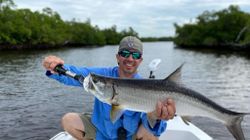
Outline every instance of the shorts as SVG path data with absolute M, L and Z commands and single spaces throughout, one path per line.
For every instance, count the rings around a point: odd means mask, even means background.
M 85 129 L 84 132 L 85 130 L 85 137 L 83 138 L 94 139 L 96 138 L 96 127 L 92 124 L 91 119 L 91 114 L 85 113 L 81 113 L 83 114 L 79 114 L 80 117 L 84 125 Z M 132 137 L 132 140 L 136 140 L 136 135 L 135 133 Z
M 93 139 L 95 139 L 96 135 L 96 127 L 92 124 L 91 119 L 91 114 L 85 113 L 81 113 L 83 114 L 79 114 L 80 117 L 84 125 L 85 130 L 83 131 L 85 131 L 85 135 L 84 138 Z

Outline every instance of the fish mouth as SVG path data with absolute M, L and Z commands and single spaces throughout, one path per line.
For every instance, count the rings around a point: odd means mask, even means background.
M 90 73 L 84 80 L 83 85 L 84 88 L 86 92 L 89 92 L 97 96 L 99 95 L 97 94 L 104 95 L 104 93 L 100 91 L 98 87 L 94 82 L 92 77 Z
M 98 89 L 99 88 L 95 85 L 91 76 L 91 74 L 89 74 L 84 80 L 83 84 L 85 91 L 91 93 L 95 95 L 96 92 L 97 94 Z
M 98 91 L 98 88 L 93 81 L 93 79 L 90 73 L 84 80 L 83 84 L 85 91 L 95 93 Z
M 83 86 L 86 92 L 89 92 L 89 89 L 91 85 L 91 81 L 90 83 L 91 78 L 90 74 L 86 77 L 85 78 L 83 84 Z

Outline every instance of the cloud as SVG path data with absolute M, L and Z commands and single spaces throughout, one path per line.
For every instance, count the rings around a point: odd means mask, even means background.
M 174 36 L 174 28 L 173 23 L 177 23 L 180 25 L 192 21 L 199 15 L 206 10 L 212 11 L 213 10 L 220 10 L 228 7 L 229 5 L 234 4 L 239 5 L 241 9 L 247 12 L 250 12 L 250 4 L 248 0 L 181 0 L 173 0 L 169 1 L 163 0 L 137 0 L 139 1 L 133 0 L 77 0 L 45 0 L 41 1 L 19 0 L 14 0 L 18 7 L 19 8 L 28 8 L 34 11 L 37 10 L 41 11 L 43 8 L 48 7 L 59 13 L 64 20 L 71 20 L 74 18 L 80 21 L 85 21 L 90 18 L 92 25 L 97 25 L 101 28 L 107 28 L 116 25 L 118 30 L 122 30 L 131 27 L 138 32 L 140 36 Z

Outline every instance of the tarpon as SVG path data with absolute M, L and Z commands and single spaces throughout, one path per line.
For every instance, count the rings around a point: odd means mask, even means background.
M 115 121 L 121 114 L 123 110 L 129 110 L 139 112 L 143 112 L 148 113 L 154 111 L 158 101 L 162 101 L 168 98 L 172 98 L 175 102 L 176 106 L 176 114 L 182 116 L 198 116 L 207 117 L 221 122 L 226 125 L 227 129 L 232 133 L 236 140 L 245 140 L 242 130 L 241 125 L 242 120 L 244 115 L 248 114 L 250 113 L 241 113 L 229 110 L 223 107 L 199 93 L 193 90 L 187 88 L 181 85 L 176 81 L 180 79 L 181 69 L 182 65 L 166 78 L 164 79 L 126 79 L 107 77 L 102 76 L 94 74 L 90 74 L 84 79 L 83 86 L 86 91 L 91 93 L 101 101 L 108 104 L 112 105 L 111 116 L 111 120 Z

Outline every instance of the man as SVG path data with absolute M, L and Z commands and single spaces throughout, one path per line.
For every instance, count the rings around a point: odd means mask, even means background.
M 138 139 L 149 140 L 158 139 L 158 137 L 164 131 L 166 127 L 166 122 L 163 120 L 168 120 L 173 118 L 175 113 L 175 105 L 174 101 L 170 99 L 166 99 L 165 101 L 157 103 L 155 111 L 147 114 L 139 112 L 135 112 L 126 110 L 120 118 L 114 123 L 111 122 L 109 114 L 110 114 L 111 106 L 102 102 L 95 98 L 93 113 L 91 116 L 86 114 L 71 113 L 67 113 L 62 119 L 62 125 L 65 131 L 69 132 L 71 135 L 80 140 L 91 139 L 103 140 L 126 139 L 128 140 L 133 139 Z M 119 46 L 118 54 L 116 56 L 118 66 L 110 68 L 81 67 L 77 67 L 65 64 L 64 68 L 73 72 L 77 74 L 81 74 L 85 77 L 90 73 L 94 73 L 106 76 L 118 77 L 123 78 L 141 78 L 137 72 L 137 69 L 142 61 L 143 47 L 141 42 L 138 38 L 131 36 L 127 36 L 122 39 Z M 48 56 L 43 60 L 43 65 L 47 70 L 46 75 L 51 78 L 58 80 L 58 81 L 68 85 L 78 86 L 82 86 L 79 82 L 71 78 L 61 75 L 57 74 L 54 70 L 55 66 L 59 64 L 64 64 L 63 60 L 55 56 Z M 149 125 L 149 122 L 155 122 L 154 128 Z

